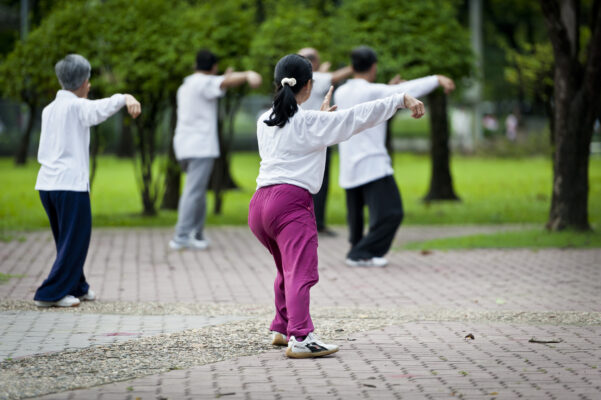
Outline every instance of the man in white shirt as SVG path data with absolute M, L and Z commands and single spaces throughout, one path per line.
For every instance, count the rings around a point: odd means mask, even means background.
M 388 264 L 387 260 L 383 257 L 389 250 L 397 230 L 403 218 L 403 210 L 401 197 L 393 176 L 391 161 L 385 145 L 386 131 L 386 124 L 382 123 L 359 135 L 339 144 L 340 166 L 339 184 L 346 192 L 347 216 L 351 248 L 347 255 L 346 263 L 350 266 L 380 267 Z M 395 93 L 404 92 L 417 98 L 427 94 L 441 85 L 447 93 L 455 88 L 452 80 L 439 74 L 391 85 L 374 83 L 377 72 L 377 56 L 373 49 L 363 46 L 352 50 L 351 57 L 354 78 L 339 87 L 335 94 L 335 103 L 341 109 L 349 108 L 356 104 L 385 97 Z M 364 236 L 364 209 L 367 205 L 369 213 L 369 231 Z
M 226 89 L 248 83 L 253 89 L 261 85 L 261 76 L 254 71 L 234 72 L 227 72 L 223 75 L 217 75 L 218 67 L 218 58 L 209 50 L 200 50 L 196 57 L 196 72 L 185 78 L 177 93 L 177 121 L 173 143 L 175 155 L 187 176 L 183 192 L 178 205 L 178 219 L 175 229 L 175 234 L 169 244 L 172 249 L 177 250 L 185 248 L 204 249 L 209 246 L 203 235 L 206 209 L 206 192 L 214 161 L 220 155 L 217 126 L 218 118 L 218 99 L 225 94 Z
M 302 105 L 303 109 L 312 110 L 320 110 L 324 98 L 331 86 L 339 83 L 352 75 L 352 68 L 348 66 L 339 69 L 331 73 L 328 71 L 331 63 L 327 62 L 321 63 L 320 57 L 318 51 L 313 48 L 304 48 L 299 50 L 298 54 L 308 59 L 311 63 L 313 74 L 313 87 L 309 99 Z M 324 175 L 322 185 L 320 190 L 317 194 L 313 195 L 314 206 L 317 228 L 318 232 L 322 235 L 327 236 L 336 236 L 335 232 L 327 228 L 325 224 L 326 204 L 329 185 L 329 169 L 331 154 L 331 149 L 327 148 L 326 161 Z
M 35 186 L 49 219 L 57 250 L 57 256 L 48 277 L 37 290 L 34 297 L 35 303 L 40 307 L 58 306 L 63 307 L 78 306 L 81 300 L 95 300 L 95 295 L 86 281 L 83 270 L 91 235 L 91 213 L 89 193 L 89 155 L 90 127 L 99 124 L 114 114 L 125 105 L 130 115 L 135 118 L 141 113 L 140 103 L 130 94 L 116 94 L 109 98 L 98 100 L 88 100 L 91 66 L 85 58 L 76 54 L 70 54 L 56 64 L 55 71 L 62 88 L 57 93 L 55 100 L 45 107 L 42 113 L 41 133 L 38 154 L 38 160 L 41 165 Z

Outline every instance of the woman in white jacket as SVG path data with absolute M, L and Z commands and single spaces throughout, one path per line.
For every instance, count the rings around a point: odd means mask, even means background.
M 249 226 L 257 238 L 271 252 L 276 265 L 277 273 L 274 285 L 276 314 L 270 328 L 273 333 L 273 345 L 287 345 L 286 356 L 294 358 L 316 357 L 338 352 L 338 346 L 321 342 L 312 333 L 314 329 L 309 312 L 310 288 L 318 282 L 318 268 L 317 249 L 318 239 L 311 195 L 319 191 L 323 176 L 327 147 L 338 143 L 393 116 L 398 108 L 410 108 L 415 119 L 424 115 L 424 104 L 410 96 L 399 93 L 383 99 L 361 104 L 343 111 L 333 112 L 336 107 L 329 107 L 332 87 L 326 96 L 321 111 L 303 110 L 299 105 L 309 98 L 312 87 L 312 71 L 310 62 L 302 56 L 292 54 L 284 57 L 277 63 L 274 74 L 276 89 L 272 108 L 260 117 L 257 123 L 257 137 L 261 160 L 256 192 L 251 200 L 249 212 Z

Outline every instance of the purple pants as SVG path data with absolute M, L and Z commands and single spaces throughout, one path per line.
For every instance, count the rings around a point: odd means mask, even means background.
M 277 273 L 274 285 L 276 314 L 269 329 L 292 336 L 302 337 L 313 331 L 314 327 L 310 317 L 310 288 L 318 282 L 318 259 L 317 254 L 318 238 L 311 194 L 305 189 L 293 185 L 281 184 L 261 188 L 256 191 L 250 203 L 249 218 L 249 225 L 252 232 L 273 256 L 277 269 Z

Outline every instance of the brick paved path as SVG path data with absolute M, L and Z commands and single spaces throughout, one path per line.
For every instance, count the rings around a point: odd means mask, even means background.
M 414 310 L 413 321 L 388 323 L 380 315 L 382 329 L 357 332 L 337 338 L 343 349 L 333 357 L 316 360 L 289 361 L 279 349 L 257 354 L 83 390 L 58 393 L 47 398 L 151 399 L 208 398 L 280 399 L 297 398 L 398 398 L 601 399 L 601 250 L 486 250 L 435 252 L 429 254 L 395 249 L 389 254 L 390 266 L 383 269 L 350 269 L 343 264 L 347 244 L 342 229 L 338 237 L 320 239 L 320 282 L 312 291 L 312 308 L 330 310 L 334 324 L 337 309 L 370 308 L 381 311 Z M 271 307 L 274 270 L 270 256 L 245 227 L 208 229 L 213 246 L 206 252 L 173 252 L 166 248 L 172 229 L 95 229 L 85 270 L 88 280 L 100 299 L 99 303 L 156 304 L 188 303 L 193 304 Z M 0 272 L 23 276 L 0 285 L 0 306 L 29 310 L 33 292 L 48 272 L 55 250 L 49 231 L 26 234 L 26 240 L 0 243 Z M 394 245 L 411 240 L 494 231 L 499 227 L 402 228 L 401 229 Z M 31 352 L 55 351 L 59 340 L 64 349 L 74 345 L 67 339 L 40 335 L 40 341 L 54 348 L 36 347 L 34 338 L 29 341 Z M 85 311 L 69 311 L 72 316 L 62 311 L 50 314 L 67 318 L 81 318 Z M 528 343 L 531 337 L 563 340 L 555 344 Z M 175 331 L 188 329 L 190 325 L 176 325 Z M 0 336 L 0 352 L 8 337 Z M 441 311 L 434 317 L 427 311 L 435 308 Z M 473 313 L 480 315 L 479 321 L 467 317 Z M 18 398 L 3 396 L 0 374 L 0 398 Z M 463 339 L 470 332 L 476 340 Z M 506 320 L 493 315 L 512 315 Z M 541 312 L 545 321 L 536 321 Z

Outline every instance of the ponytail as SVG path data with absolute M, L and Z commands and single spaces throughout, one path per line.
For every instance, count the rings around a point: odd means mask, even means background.
M 276 89 L 273 101 L 272 112 L 267 120 L 262 121 L 269 126 L 274 126 L 283 127 L 298 110 L 298 105 L 295 97 L 312 77 L 312 71 L 310 62 L 304 57 L 295 54 L 291 54 L 280 59 L 275 68 L 274 74 Z

